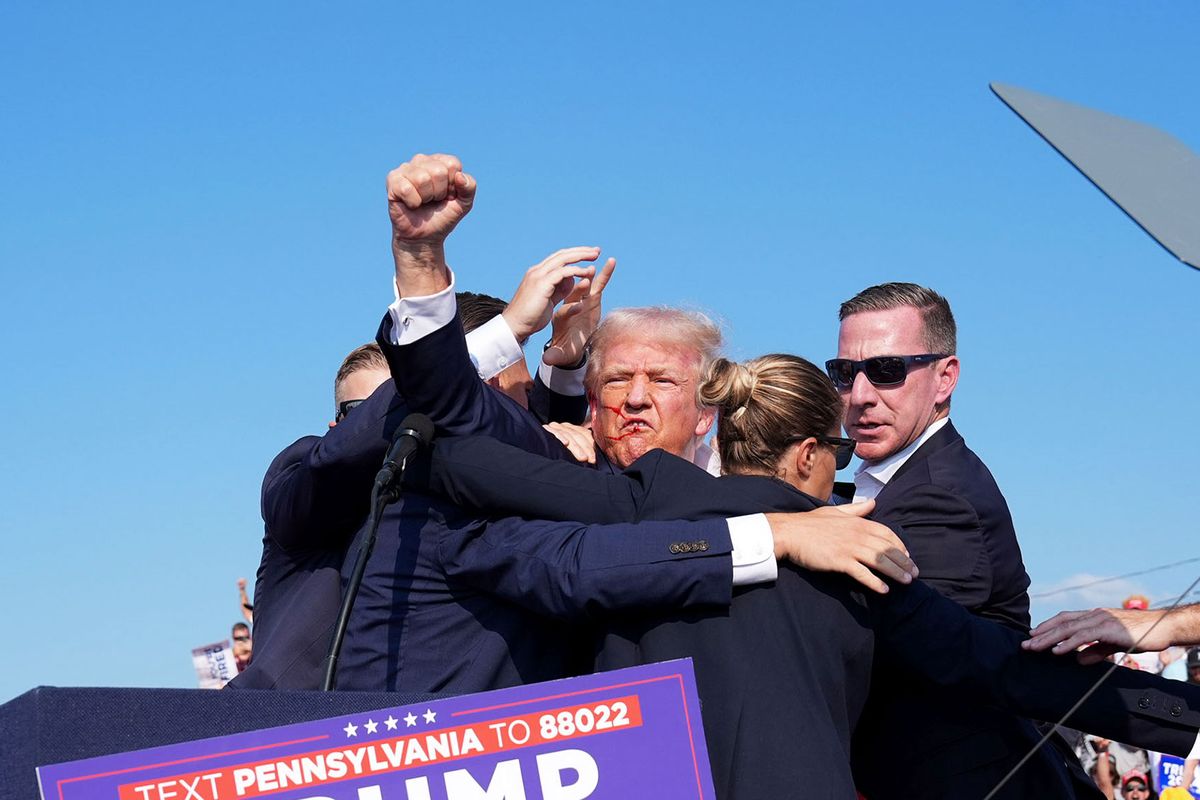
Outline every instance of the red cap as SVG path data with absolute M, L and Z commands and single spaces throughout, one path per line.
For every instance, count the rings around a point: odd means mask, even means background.
M 1138 610 L 1148 610 L 1150 605 L 1148 598 L 1143 595 L 1131 595 L 1124 600 L 1123 605 L 1123 609 Z
M 1138 780 L 1144 783 L 1147 788 L 1151 788 L 1151 785 L 1149 777 L 1147 773 L 1134 769 L 1126 772 L 1121 778 L 1121 787 L 1123 788 L 1127 782 L 1134 780 Z

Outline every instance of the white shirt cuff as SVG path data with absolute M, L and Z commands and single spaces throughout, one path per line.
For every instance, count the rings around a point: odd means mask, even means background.
M 550 389 L 558 394 L 572 396 L 579 396 L 584 394 L 584 377 L 586 373 L 586 364 L 578 369 L 571 370 L 549 365 L 543 361 L 539 366 L 538 373 L 543 383 Z
M 502 315 L 498 315 L 466 335 L 467 347 L 472 361 L 481 379 L 485 381 L 498 374 L 508 367 L 524 359 L 524 352 Z
M 769 523 L 764 513 L 729 518 L 727 522 L 733 547 L 732 557 L 733 563 L 733 585 L 737 586 L 776 581 L 778 574 L 778 567 L 774 554 L 774 542 Z
M 1195 760 L 1200 759 L 1200 736 L 1199 734 L 1192 748 L 1187 757 L 1187 760 Z
M 450 273 L 450 286 L 434 295 L 400 298 L 393 279 L 393 288 L 396 299 L 388 308 L 393 323 L 391 333 L 391 343 L 395 345 L 408 345 L 445 326 L 452 321 L 457 310 L 456 298 L 454 293 L 455 283 L 453 272 Z
M 451 270 L 449 286 L 440 292 L 427 296 L 401 298 L 393 278 L 394 302 L 387 308 L 392 319 L 391 343 L 397 345 L 411 344 L 449 324 L 457 312 L 454 275 Z M 467 348 L 474 366 L 481 379 L 486 381 L 525 357 L 520 344 L 502 316 L 498 315 L 466 336 Z

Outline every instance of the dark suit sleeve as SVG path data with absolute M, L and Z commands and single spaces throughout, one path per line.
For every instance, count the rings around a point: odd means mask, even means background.
M 948 598 L 969 609 L 976 609 L 983 605 L 991 595 L 993 582 L 991 563 L 985 544 L 985 534 L 978 515 L 969 502 L 960 496 L 933 484 L 923 484 L 906 489 L 892 501 L 878 505 L 872 518 L 899 530 L 909 548 L 911 558 L 918 566 L 922 580 Z
M 506 442 L 553 458 L 570 458 L 569 454 L 557 439 L 543 429 L 537 419 L 511 399 L 481 381 L 470 359 L 460 321 L 457 316 L 451 323 L 403 347 L 391 343 L 392 318 L 385 313 L 377 335 L 397 389 L 412 411 L 427 414 L 434 423 L 439 436 L 452 435 L 487 434 Z
M 1068 726 L 1139 747 L 1183 755 L 1192 747 L 1200 722 L 1200 688 L 1140 671 L 1104 665 L 1081 666 L 1072 658 L 1021 650 L 1022 633 L 973 615 L 920 581 L 906 587 L 893 584 L 890 594 L 872 600 L 880 646 L 889 658 L 941 687 L 969 693 L 977 700 L 989 701 L 1027 717 L 1056 723 L 1064 717 Z M 1096 685 L 1096 690 L 1070 716 L 1067 711 Z
M 281 453 L 271 465 L 264 479 L 261 498 L 262 512 L 267 534 L 286 549 L 327 546 L 333 541 L 351 536 L 366 517 L 373 478 L 381 465 L 392 436 L 407 412 L 391 381 L 385 381 L 371 396 L 322 437 L 307 437 Z
M 445 438 L 435 443 L 430 466 L 429 490 L 445 496 L 458 505 L 483 509 L 493 515 L 515 515 L 548 520 L 579 520 L 591 523 L 609 523 L 635 521 L 641 518 L 641 509 L 650 475 L 647 471 L 638 469 L 615 474 L 534 454 L 485 436 Z
M 577 464 L 550 460 L 507 445 L 492 438 L 475 436 L 445 439 L 435 444 L 426 484 L 431 491 L 445 495 L 459 505 L 483 509 L 494 515 L 512 515 L 551 520 L 574 520 L 590 523 L 610 523 L 645 520 L 724 518 L 779 509 L 745 494 L 732 478 L 718 479 L 683 459 L 659 450 L 648 452 L 620 474 L 588 469 Z M 783 510 L 798 510 L 787 505 Z
M 448 531 L 439 543 L 438 557 L 449 577 L 490 592 L 541 614 L 557 617 L 595 617 L 614 612 L 701 605 L 728 606 L 732 595 L 732 546 L 726 522 L 720 519 L 691 522 L 644 522 L 635 524 L 589 525 L 573 522 L 532 521 L 511 517 Z
M 588 402 L 585 394 L 569 395 L 558 392 L 548 387 L 541 378 L 540 371 L 534 370 L 533 384 L 529 397 L 529 410 L 541 423 L 562 422 L 581 425 L 587 418 Z

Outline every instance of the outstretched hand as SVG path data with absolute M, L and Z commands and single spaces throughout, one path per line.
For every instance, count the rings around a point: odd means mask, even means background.
M 579 280 L 570 294 L 554 312 L 552 319 L 552 334 L 549 346 L 543 354 L 543 361 L 550 366 L 566 367 L 576 365 L 582 361 L 586 343 L 599 324 L 602 314 L 602 295 L 615 269 L 616 259 L 609 258 L 592 281 Z
M 889 527 L 864 518 L 874 509 L 874 500 L 822 508 L 807 512 L 766 514 L 775 540 L 776 558 L 784 558 L 799 566 L 815 571 L 844 573 L 873 591 L 883 594 L 888 592 L 888 586 L 876 573 L 901 583 L 910 583 L 919 573 L 904 544 Z
M 1083 664 L 1098 663 L 1116 652 L 1141 652 L 1163 650 L 1171 645 L 1173 626 L 1168 623 L 1167 610 L 1101 609 L 1061 612 L 1040 624 L 1031 631 L 1031 638 L 1021 643 L 1024 649 L 1034 651 L 1050 650 L 1057 656 L 1085 648 L 1078 653 L 1078 661 Z
M 578 286 L 588 287 L 595 272 L 595 265 L 575 266 L 583 262 L 593 262 L 599 257 L 600 250 L 596 247 L 573 247 L 557 251 L 527 270 L 511 301 L 502 315 L 518 341 L 523 342 L 549 323 L 555 306 L 578 290 Z

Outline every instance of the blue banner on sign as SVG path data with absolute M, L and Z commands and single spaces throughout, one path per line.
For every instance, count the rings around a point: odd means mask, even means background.
M 1181 784 L 1184 760 L 1171 755 L 1163 754 L 1159 760 L 1157 773 L 1155 777 L 1158 791 L 1172 787 L 1176 787 Z M 1192 784 L 1188 789 L 1191 795 L 1196 798 L 1200 798 L 1200 769 Z
M 714 798 L 691 661 L 682 660 L 352 715 L 37 768 L 43 800 L 239 800 L 266 796 L 275 800 L 499 800 L 581 800 L 585 798 Z

